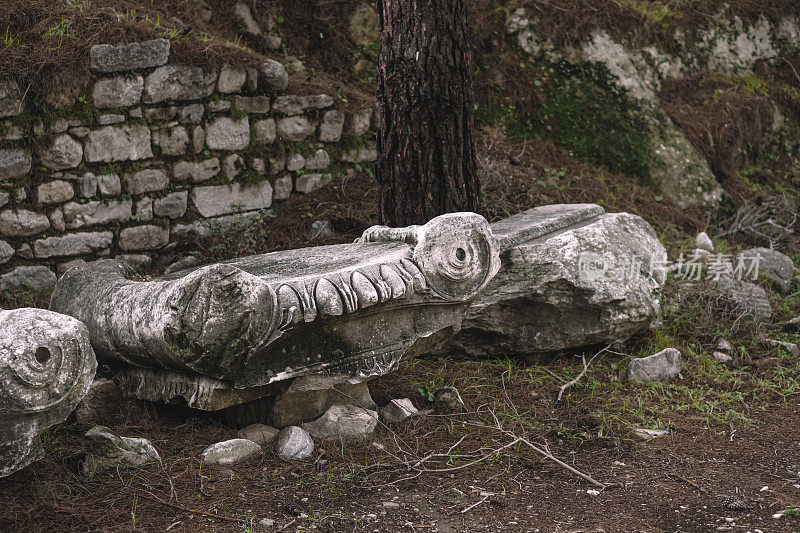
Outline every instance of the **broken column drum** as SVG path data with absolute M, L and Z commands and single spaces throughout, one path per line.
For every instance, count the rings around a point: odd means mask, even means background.
M 268 253 L 173 273 L 149 282 L 135 281 L 135 273 L 120 260 L 99 261 L 70 269 L 57 284 L 50 309 L 76 317 L 87 325 L 97 356 L 143 367 L 168 369 L 196 382 L 184 390 L 162 391 L 160 399 L 128 383 L 129 392 L 141 398 L 170 400 L 169 393 L 184 397 L 195 407 L 214 409 L 227 406 L 201 398 L 209 382 L 201 383 L 197 375 L 214 380 L 211 388 L 251 389 L 305 375 L 322 373 L 343 376 L 351 384 L 391 370 L 404 354 L 425 352 L 458 330 L 464 310 L 499 269 L 499 259 L 491 230 L 484 218 L 471 212 L 439 216 L 424 225 L 404 228 L 370 227 L 356 243 Z M 221 403 L 230 405 L 272 393 L 264 390 L 244 400 L 241 396 Z M 160 375 L 164 380 L 178 383 L 168 373 L 147 371 L 150 380 Z
M 63 421 L 87 393 L 94 377 L 97 365 L 89 340 L 88 331 L 78 320 L 42 309 L 18 309 L 9 311 L 0 310 L 0 415 L 4 419 L 0 425 L 0 477 L 4 477 L 29 465 L 43 454 L 40 435 L 45 429 Z

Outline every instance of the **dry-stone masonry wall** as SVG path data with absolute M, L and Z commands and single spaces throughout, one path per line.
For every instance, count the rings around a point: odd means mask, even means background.
M 330 95 L 283 94 L 289 80 L 283 64 L 269 59 L 258 67 L 211 69 L 170 63 L 170 42 L 161 39 L 129 44 L 92 46 L 89 61 L 93 73 L 88 90 L 64 110 L 35 114 L 15 80 L 0 80 L 0 191 L 0 291 L 16 288 L 48 289 L 67 268 L 99 257 L 116 257 L 140 269 L 173 250 L 182 241 L 201 237 L 289 198 L 291 194 L 307 194 L 328 183 L 339 165 L 374 160 L 377 154 L 370 138 L 371 107 L 346 116 Z

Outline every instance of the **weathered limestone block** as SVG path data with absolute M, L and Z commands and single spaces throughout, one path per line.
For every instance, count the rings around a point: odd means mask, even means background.
M 284 200 L 290 197 L 293 187 L 292 178 L 288 173 L 274 180 L 273 189 L 273 200 Z
M 217 83 L 217 91 L 224 94 L 235 93 L 240 92 L 246 80 L 247 76 L 246 69 L 233 67 L 227 64 L 222 66 L 220 71 Z
M 252 37 L 258 37 L 262 35 L 262 31 L 259 25 L 255 19 L 247 3 L 243 2 L 238 2 L 233 6 L 232 10 L 234 18 L 240 29 L 243 33 Z
M 294 142 L 302 141 L 314 133 L 316 126 L 306 116 L 289 116 L 291 117 L 282 118 L 277 121 L 277 136 L 284 140 Z
M 136 106 L 140 103 L 144 86 L 144 81 L 143 76 L 137 76 L 130 78 L 126 76 L 118 76 L 111 78 L 104 78 L 95 82 L 93 89 L 93 99 L 95 107 L 100 109 L 111 108 Z
M 0 265 L 7 263 L 13 256 L 15 252 L 14 248 L 6 241 L 0 240 Z
M 16 81 L 10 80 L 2 80 L 0 83 L 0 118 L 15 116 L 21 113 L 22 94 Z
M 215 177 L 221 170 L 219 158 L 212 158 L 198 162 L 192 162 L 184 161 L 176 163 L 173 168 L 173 173 L 175 180 L 180 181 L 202 182 Z
M 21 175 L 25 174 L 31 170 L 31 157 L 28 151 L 17 149 L 0 149 L 0 179 L 12 178 Z
M 37 188 L 37 202 L 39 206 L 44 205 L 60 203 L 64 202 L 70 199 L 74 196 L 74 191 L 72 187 L 68 182 L 61 180 L 56 180 L 41 184 Z
M 55 170 L 63 170 L 77 167 L 80 163 L 83 157 L 83 149 L 82 145 L 68 134 L 62 134 L 55 137 L 51 145 L 45 149 L 41 150 L 39 155 L 41 164 L 49 168 Z
M 11 311 L 0 310 L 0 415 L 3 419 L 0 429 L 0 477 L 6 476 L 25 467 L 43 454 L 39 436 L 47 428 L 63 421 L 86 394 L 92 382 L 97 365 L 85 326 L 73 318 L 40 309 L 19 309 Z
M 784 295 L 789 294 L 791 285 L 796 269 L 791 258 L 784 254 L 778 251 L 765 248 L 755 248 L 741 251 L 736 257 L 734 264 L 740 262 L 745 265 L 745 269 L 752 265 L 754 268 L 757 263 L 757 277 L 760 279 L 768 279 L 775 283 L 779 290 Z
M 259 75 L 260 81 L 264 88 L 268 92 L 282 92 L 288 85 L 288 75 L 283 64 L 277 61 L 268 58 L 259 68 Z
M 272 108 L 274 112 L 286 116 L 299 115 L 308 110 L 324 109 L 333 106 L 333 99 L 329 95 L 323 94 L 317 95 L 303 95 L 305 96 L 291 95 L 281 96 L 275 99 Z
M 36 292 L 45 292 L 50 290 L 55 286 L 56 280 L 56 275 L 48 268 L 44 266 L 20 266 L 3 275 L 0 275 L 0 290 L 24 290 Z
M 169 242 L 169 229 L 160 226 L 152 225 L 145 225 L 126 228 L 120 232 L 119 241 L 119 245 L 122 250 L 127 251 L 156 250 L 165 247 Z
M 322 187 L 330 182 L 333 177 L 329 174 L 304 174 L 297 177 L 296 182 L 296 190 L 303 194 L 308 194 Z
M 191 142 L 184 126 L 177 126 L 172 128 L 162 130 L 153 134 L 153 142 L 159 145 L 163 155 L 176 156 L 185 155 Z
M 109 231 L 105 232 L 98 232 L 76 233 L 66 235 L 59 237 L 49 237 L 34 241 L 33 246 L 34 253 L 37 258 L 44 259 L 54 257 L 62 257 L 87 254 L 103 250 L 110 247 L 113 240 L 113 233 Z
M 368 410 L 357 406 L 345 404 L 337 404 L 332 406 L 317 420 L 303 424 L 303 428 L 313 437 L 320 439 L 362 440 L 367 438 L 374 430 L 378 422 L 378 413 L 372 410 Z
M 104 72 L 130 71 L 160 66 L 166 64 L 169 58 L 170 48 L 170 42 L 164 38 L 136 43 L 115 45 L 107 44 L 95 45 L 90 48 L 90 68 L 95 71 Z
M 343 383 L 357 383 L 392 370 L 403 355 L 427 352 L 458 330 L 463 312 L 500 267 L 494 239 L 485 219 L 469 212 L 439 216 L 425 225 L 402 228 L 372 227 L 356 243 L 271 253 L 175 272 L 148 283 L 131 281 L 135 274 L 125 263 L 112 260 L 97 261 L 69 270 L 59 281 L 51 299 L 51 309 L 76 317 L 87 325 L 98 357 L 147 368 L 137 369 L 141 376 L 182 375 L 188 380 L 211 382 L 220 389 L 227 386 L 242 404 L 242 394 L 254 399 L 276 393 L 268 386 L 310 374 L 327 374 L 330 378 L 320 389 Z M 169 401 L 187 392 L 165 380 L 160 398 Z M 156 385 L 147 385 L 148 397 L 152 399 Z
M 12 237 L 24 237 L 34 235 L 43 232 L 50 228 L 50 221 L 46 215 L 23 209 L 15 210 L 8 209 L 0 212 L 0 234 Z
M 275 120 L 271 118 L 255 122 L 254 127 L 254 133 L 255 141 L 259 144 L 270 144 L 274 143 L 277 137 Z
M 235 98 L 235 105 L 237 110 L 252 114 L 264 114 L 270 112 L 270 100 L 268 96 L 252 96 L 252 97 L 237 95 Z
M 620 341 L 649 326 L 660 310 L 660 291 L 665 280 L 664 264 L 666 253 L 651 227 L 640 217 L 624 213 L 606 214 L 600 206 L 588 204 L 539 206 L 491 225 L 501 249 L 502 269 L 466 314 L 461 332 L 443 349 L 478 356 L 487 356 L 516 354 L 532 356 L 598 344 Z M 650 264 L 663 267 L 650 271 Z
M 91 131 L 85 140 L 84 157 L 87 162 L 109 162 L 146 159 L 153 156 L 151 145 L 151 131 L 144 125 L 123 125 L 121 126 L 108 126 L 98 130 Z
M 179 191 L 157 199 L 153 202 L 153 210 L 155 215 L 161 217 L 166 217 L 174 219 L 182 217 L 186 212 L 188 201 L 188 191 Z
M 98 177 L 98 187 L 101 194 L 107 196 L 117 196 L 122 192 L 121 181 L 117 174 L 105 174 Z
M 345 116 L 343 112 L 336 110 L 327 111 L 323 116 L 323 119 L 319 127 L 319 140 L 328 143 L 335 143 L 340 141 L 344 126 Z
M 126 437 L 120 436 L 105 426 L 95 426 L 84 435 L 90 439 L 88 451 L 83 464 L 83 474 L 89 476 L 109 471 L 118 471 L 122 468 L 138 468 L 148 462 L 161 462 L 161 457 L 150 441 L 144 438 Z
M 218 75 L 213 71 L 207 71 L 199 67 L 166 65 L 158 68 L 145 78 L 143 100 L 145 104 L 159 103 L 169 100 L 175 101 L 198 100 L 209 96 L 214 90 Z
M 169 184 L 169 179 L 164 169 L 152 168 L 139 171 L 133 174 L 124 174 L 123 179 L 125 190 L 132 195 L 136 195 L 151 192 L 155 192 L 163 190 L 167 188 Z
M 678 376 L 683 368 L 683 364 L 681 352 L 674 348 L 667 348 L 657 353 L 646 357 L 638 358 L 634 358 L 629 364 L 626 370 L 626 380 L 632 382 L 665 382 Z
M 202 217 L 211 217 L 239 212 L 270 208 L 272 201 L 272 185 L 266 180 L 255 185 L 247 186 L 237 182 L 230 185 L 208 186 L 196 187 L 192 190 L 190 195 L 192 202 Z
M 237 120 L 230 117 L 221 116 L 206 124 L 206 143 L 210 149 L 221 150 L 243 150 L 249 145 L 250 139 L 250 130 L 249 121 L 247 116 Z
M 124 200 L 111 200 L 106 202 L 94 201 L 83 204 L 72 202 L 67 203 L 63 207 L 63 215 L 66 228 L 75 229 L 87 226 L 114 223 L 121 223 L 128 222 L 132 214 L 132 202 L 129 198 Z

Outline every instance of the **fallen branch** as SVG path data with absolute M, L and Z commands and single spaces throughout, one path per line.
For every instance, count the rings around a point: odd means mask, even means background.
M 585 375 L 588 370 L 589 365 L 593 362 L 595 358 L 606 351 L 612 345 L 608 345 L 607 347 L 603 349 L 598 352 L 587 362 L 583 354 L 580 356 L 582 357 L 583 369 L 578 375 L 578 376 L 571 381 L 565 383 L 561 386 L 558 394 L 557 401 L 561 401 L 563 393 L 570 387 L 579 382 L 581 378 Z
M 171 503 L 163 500 L 150 493 L 138 493 L 134 494 L 128 494 L 128 496 L 138 496 L 156 503 L 182 511 L 187 513 L 204 516 L 230 522 L 241 523 L 245 523 L 244 519 L 229 517 L 216 514 L 200 510 L 184 507 L 180 505 Z

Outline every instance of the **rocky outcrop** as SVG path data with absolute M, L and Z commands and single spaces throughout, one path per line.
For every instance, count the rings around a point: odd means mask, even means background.
M 640 217 L 626 213 L 606 214 L 597 204 L 539 206 L 491 225 L 501 251 L 502 268 L 468 311 L 463 322 L 463 330 L 441 350 L 462 352 L 474 356 L 538 355 L 624 340 L 648 327 L 660 311 L 660 290 L 665 280 L 666 252 L 650 226 Z
M 0 414 L 4 418 L 0 428 L 0 477 L 6 476 L 25 467 L 43 454 L 39 435 L 47 428 L 63 421 L 87 393 L 92 382 L 97 365 L 85 326 L 73 318 L 40 309 L 18 309 L 11 311 L 0 310 Z

